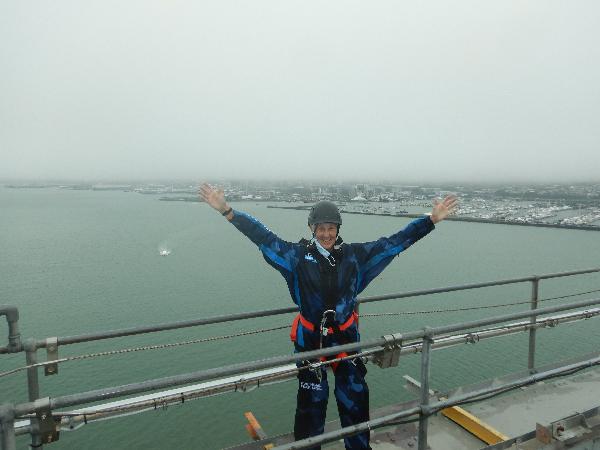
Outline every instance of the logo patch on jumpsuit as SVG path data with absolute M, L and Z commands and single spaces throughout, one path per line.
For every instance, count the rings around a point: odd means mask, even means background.
M 306 389 L 318 391 L 320 391 L 322 390 L 322 386 L 320 384 L 314 383 L 305 382 L 301 382 L 300 385 L 301 388 Z
M 315 262 L 317 262 L 313 256 L 309 253 L 307 253 L 304 258 L 305 258 L 305 260 L 313 262 L 317 263 Z

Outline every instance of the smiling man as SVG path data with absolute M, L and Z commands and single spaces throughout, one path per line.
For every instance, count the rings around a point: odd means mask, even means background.
M 294 320 L 290 336 L 298 353 L 321 348 L 326 348 L 359 341 L 357 315 L 355 311 L 357 297 L 368 285 L 400 253 L 433 230 L 435 224 L 445 219 L 457 206 L 457 198 L 449 195 L 441 202 L 435 201 L 431 214 L 415 220 L 402 230 L 388 237 L 383 237 L 373 242 L 345 244 L 339 235 L 342 219 L 336 204 L 328 201 L 320 201 L 311 208 L 308 218 L 312 239 L 293 243 L 282 240 L 257 220 L 245 213 L 233 210 L 226 202 L 223 192 L 204 183 L 198 192 L 201 198 L 224 216 L 240 231 L 258 246 L 268 264 L 278 270 L 285 279 L 292 299 L 299 306 L 299 313 Z M 365 377 L 367 371 L 362 360 L 341 352 L 330 359 L 351 357 L 331 365 L 335 378 L 335 394 L 341 425 L 346 427 L 369 420 L 369 392 Z M 300 370 L 294 430 L 296 440 L 323 433 L 329 393 L 326 369 L 322 368 Z M 364 432 L 344 439 L 346 449 L 369 449 L 369 432 Z M 299 367 L 310 365 L 314 361 L 307 360 L 297 363 Z

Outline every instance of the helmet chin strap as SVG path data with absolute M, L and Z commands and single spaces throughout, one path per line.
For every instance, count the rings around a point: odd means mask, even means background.
M 334 249 L 336 249 L 336 250 L 340 248 L 342 243 L 343 243 L 343 240 L 339 234 L 336 236 L 336 240 L 334 244 Z

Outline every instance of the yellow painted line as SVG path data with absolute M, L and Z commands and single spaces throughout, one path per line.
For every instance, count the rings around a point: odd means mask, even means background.
M 495 444 L 509 439 L 509 437 L 503 434 L 489 425 L 484 423 L 475 416 L 462 408 L 456 406 L 447 408 L 441 411 L 442 415 L 443 415 L 459 425 L 472 434 L 487 444 Z
M 503 434 L 489 425 L 481 421 L 477 417 L 460 407 L 454 406 L 442 410 L 441 413 L 445 416 L 487 444 L 495 444 L 509 439 L 509 437 Z M 405 374 L 403 378 L 408 382 L 409 386 L 420 388 L 421 386 L 420 382 Z M 429 390 L 430 395 L 434 395 L 433 391 Z M 440 397 L 440 400 L 445 400 L 445 397 Z

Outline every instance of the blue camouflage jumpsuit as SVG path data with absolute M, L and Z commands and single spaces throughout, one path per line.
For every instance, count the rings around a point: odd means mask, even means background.
M 321 337 L 320 326 L 327 303 L 322 289 L 320 256 L 313 246 L 302 243 L 290 243 L 279 238 L 256 219 L 235 209 L 232 224 L 258 246 L 265 260 L 285 278 L 292 299 L 299 308 L 300 313 L 294 322 L 291 335 L 296 352 L 318 349 L 322 338 L 323 348 L 360 341 L 355 312 L 357 297 L 368 285 L 397 255 L 434 229 L 434 225 L 428 216 L 414 220 L 402 230 L 390 236 L 366 243 L 341 244 L 332 254 L 336 260 L 336 274 L 337 279 L 335 311 L 336 332 Z M 329 392 L 326 370 L 322 368 L 315 370 L 303 370 L 298 373 L 299 382 L 295 420 L 294 435 L 297 440 L 323 433 Z M 369 393 L 365 379 L 366 369 L 360 358 L 334 363 L 335 393 L 341 425 L 345 427 L 369 420 Z M 369 432 L 345 438 L 346 449 L 369 449 Z

